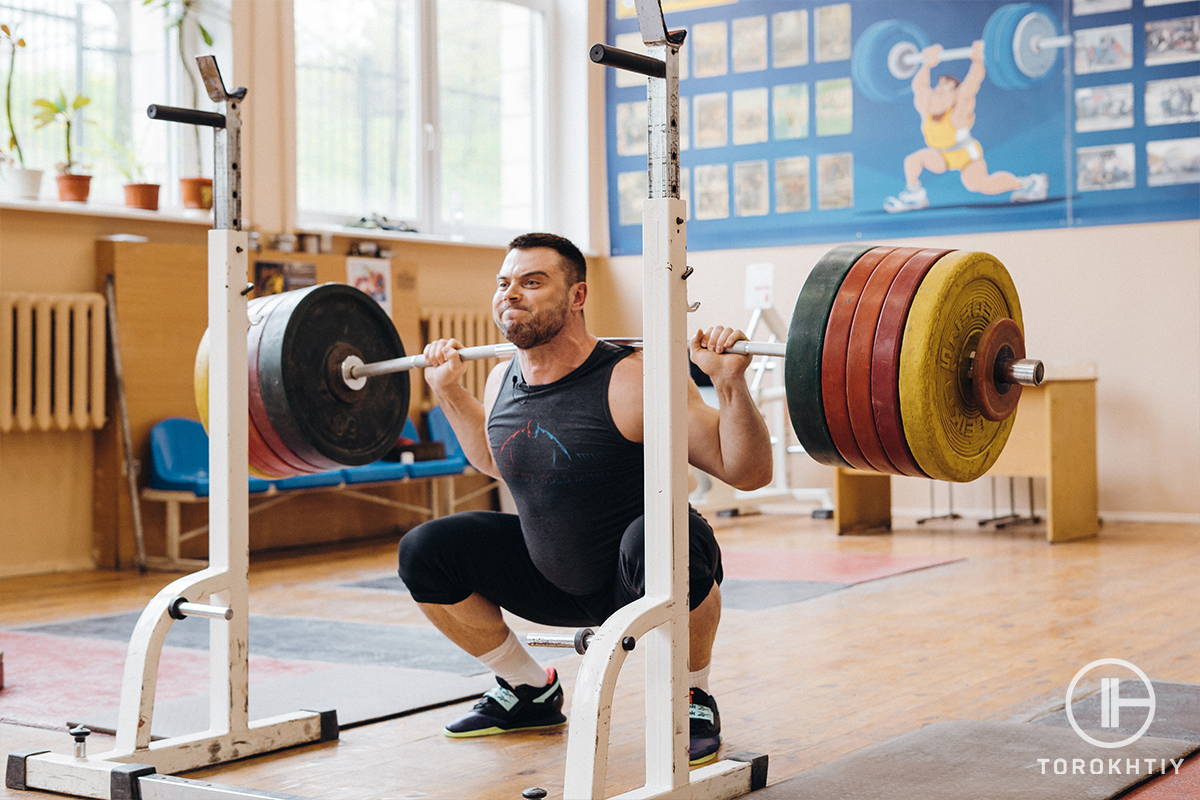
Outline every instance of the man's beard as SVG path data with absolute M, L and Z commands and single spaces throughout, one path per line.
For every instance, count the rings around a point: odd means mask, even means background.
M 545 344 L 554 338 L 564 326 L 568 316 L 569 303 L 565 302 L 557 308 L 529 314 L 525 319 L 514 321 L 505 321 L 502 313 L 496 320 L 497 326 L 504 337 L 520 349 L 530 349 Z

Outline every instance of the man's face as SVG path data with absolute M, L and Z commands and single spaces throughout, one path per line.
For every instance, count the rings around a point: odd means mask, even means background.
M 565 324 L 571 309 L 571 294 L 566 271 L 560 255 L 552 249 L 539 247 L 527 249 L 515 249 L 508 252 L 497 275 L 497 288 L 493 298 L 493 319 L 504 337 L 521 349 L 529 349 L 544 344 L 554 338 Z
M 930 111 L 935 117 L 947 112 L 953 107 L 957 98 L 957 86 L 952 80 L 940 79 L 933 90 L 930 106 Z

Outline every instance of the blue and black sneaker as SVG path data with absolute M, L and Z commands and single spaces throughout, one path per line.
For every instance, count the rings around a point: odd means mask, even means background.
M 561 712 L 564 700 L 564 694 L 555 669 L 546 667 L 547 683 L 540 687 L 524 684 L 513 687 L 497 676 L 498 686 L 486 692 L 469 713 L 445 726 L 444 731 L 445 736 L 456 738 L 478 737 L 513 732 L 557 727 L 566 723 L 566 718 Z
M 689 762 L 693 766 L 707 763 L 715 760 L 721 743 L 720 730 L 720 715 L 714 698 L 705 691 L 693 687 L 690 691 L 689 709 L 690 729 Z

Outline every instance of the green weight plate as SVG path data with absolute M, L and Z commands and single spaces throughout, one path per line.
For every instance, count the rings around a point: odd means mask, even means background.
M 801 445 L 814 460 L 830 466 L 850 467 L 837 450 L 826 423 L 822 393 L 821 368 L 824 342 L 829 314 L 842 282 L 855 262 L 874 246 L 868 243 L 836 246 L 819 260 L 808 277 L 797 299 L 789 328 L 784 374 L 787 403 L 792 426 Z

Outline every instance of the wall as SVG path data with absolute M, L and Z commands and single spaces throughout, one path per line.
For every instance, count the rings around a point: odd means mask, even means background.
M 1012 273 L 1022 299 L 1028 353 L 1047 362 L 1049 374 L 1081 362 L 1094 362 L 1098 372 L 1097 397 L 1100 510 L 1110 518 L 1200 521 L 1200 222 L 1191 221 L 1064 230 L 949 235 L 893 242 L 989 251 L 999 257 Z M 775 264 L 775 306 L 786 320 L 811 266 L 831 245 L 789 247 L 691 252 L 688 260 L 697 272 L 689 279 L 690 299 L 704 304 L 691 321 L 698 326 L 719 323 L 745 325 L 750 313 L 743 306 L 745 264 L 764 262 Z M 594 279 L 596 294 L 607 302 L 592 315 L 594 328 L 607 335 L 635 335 L 640 329 L 640 257 L 612 258 L 608 270 Z M 893 481 L 894 507 L 922 514 L 928 507 L 928 482 L 902 478 Z M 956 509 L 991 510 L 986 479 L 956 492 Z M 831 486 L 832 471 L 805 458 L 797 466 L 798 479 L 804 486 Z M 1007 488 L 999 489 L 1003 509 L 1007 507 Z M 1025 504 L 1023 489 L 1018 489 L 1018 503 Z

